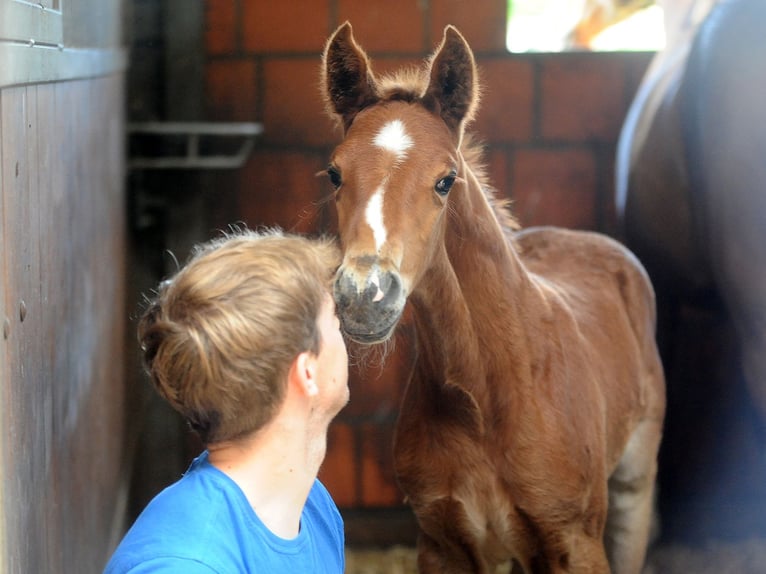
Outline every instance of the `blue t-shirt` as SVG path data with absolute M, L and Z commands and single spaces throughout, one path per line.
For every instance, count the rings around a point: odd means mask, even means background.
M 120 544 L 105 569 L 105 574 L 172 573 L 176 574 L 303 573 L 342 574 L 345 568 L 343 523 L 337 508 L 324 486 L 316 479 L 302 513 L 298 537 L 288 540 L 278 537 L 261 522 L 238 485 L 226 475 L 210 464 L 206 452 L 194 461 L 185 475 L 154 498 L 137 519 Z

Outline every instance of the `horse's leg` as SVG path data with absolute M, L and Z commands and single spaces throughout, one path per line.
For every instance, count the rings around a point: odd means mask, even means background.
M 471 533 L 473 529 L 463 506 L 460 502 L 450 499 L 442 499 L 429 505 L 427 511 L 419 516 L 420 530 L 417 547 L 418 553 L 418 569 L 421 574 L 489 574 L 488 568 L 475 543 L 475 538 Z
M 705 38 L 702 46 L 690 55 L 688 74 L 694 94 L 689 106 L 695 137 L 688 156 L 699 169 L 694 171 L 695 195 L 700 204 L 717 285 L 723 295 L 744 345 L 743 360 L 746 381 L 762 416 L 766 420 L 766 362 L 763 345 L 766 339 L 766 230 L 764 223 L 766 200 L 763 184 L 766 174 L 766 164 L 763 160 L 766 149 L 766 109 L 763 105 L 762 88 L 766 83 L 766 44 L 763 40 L 763 27 L 766 20 L 766 3 L 754 0 L 737 2 L 737 10 L 723 2 L 700 29 Z
M 640 574 L 648 547 L 654 508 L 654 491 L 657 468 L 657 453 L 662 433 L 662 422 L 647 419 L 639 424 L 633 432 L 617 468 L 609 479 L 609 508 L 604 538 L 604 542 L 613 574 Z
M 743 373 L 747 387 L 757 409 L 762 423 L 766 423 L 766 349 L 766 230 L 763 225 L 763 220 L 766 215 L 766 193 L 758 201 L 754 200 L 739 209 L 741 227 L 735 231 L 734 224 L 727 226 L 728 236 L 720 240 L 728 246 L 728 254 L 721 254 L 716 264 L 718 284 L 732 318 L 740 348 Z M 744 213 L 749 207 L 756 215 L 748 215 Z M 762 172 L 766 178 L 766 167 Z
M 610 567 L 602 540 L 594 538 L 581 531 L 570 536 L 570 546 L 571 550 L 566 557 L 566 561 L 561 556 L 556 563 L 550 565 L 546 571 L 557 574 L 610 574 Z
M 754 399 L 759 411 L 762 425 L 766 422 L 766 352 L 766 317 L 763 324 L 758 326 L 758 332 L 749 331 L 740 338 L 742 345 L 744 375 L 749 392 Z
M 418 539 L 417 548 L 418 553 L 417 562 L 419 574 L 471 574 L 475 573 L 488 574 L 488 570 L 481 564 L 475 561 L 464 551 L 453 545 L 438 544 L 426 534 L 421 533 Z

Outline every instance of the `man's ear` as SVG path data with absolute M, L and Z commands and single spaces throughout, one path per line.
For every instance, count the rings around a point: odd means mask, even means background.
M 317 382 L 317 364 L 316 357 L 308 351 L 304 351 L 295 358 L 291 366 L 289 373 L 290 383 L 295 385 L 299 391 L 307 396 L 314 396 L 318 394 L 319 390 Z

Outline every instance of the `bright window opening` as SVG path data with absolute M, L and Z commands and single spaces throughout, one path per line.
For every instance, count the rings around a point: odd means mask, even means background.
M 508 21 L 506 42 L 508 50 L 515 53 L 536 52 L 588 51 L 657 51 L 665 46 L 665 36 L 663 10 L 652 0 L 508 0 Z

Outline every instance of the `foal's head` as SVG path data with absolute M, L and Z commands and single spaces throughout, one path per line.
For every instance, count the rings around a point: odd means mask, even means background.
M 392 333 L 402 313 L 407 297 L 415 288 L 442 244 L 450 195 L 460 192 L 462 163 L 459 150 L 465 122 L 470 119 L 477 102 L 477 84 L 475 63 L 470 48 L 457 30 L 450 26 L 445 29 L 444 38 L 421 74 L 411 71 L 398 77 L 375 79 L 365 52 L 355 43 L 350 25 L 346 23 L 337 30 L 328 42 L 324 56 L 323 79 L 328 108 L 342 123 L 345 138 L 333 153 L 327 172 L 335 188 L 340 237 L 344 253 L 343 263 L 336 276 L 335 297 L 344 331 L 357 342 L 374 343 L 386 340 Z

